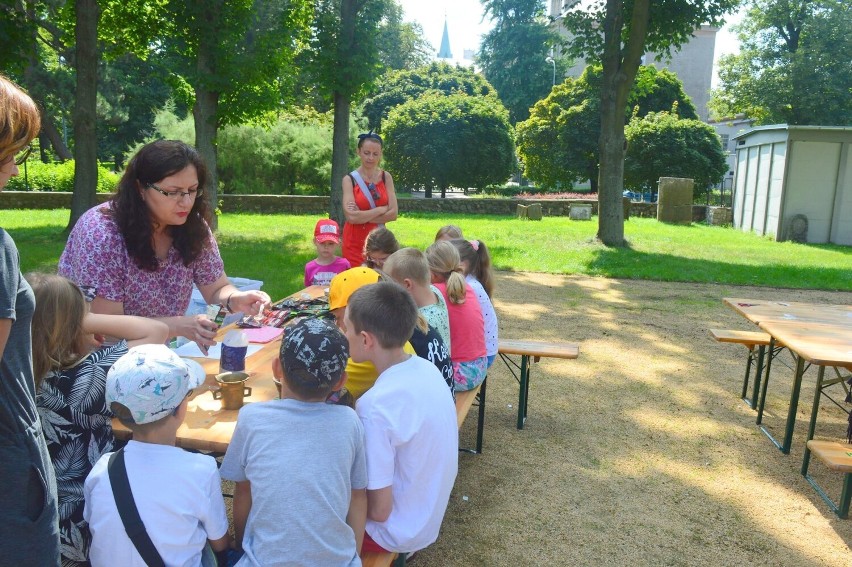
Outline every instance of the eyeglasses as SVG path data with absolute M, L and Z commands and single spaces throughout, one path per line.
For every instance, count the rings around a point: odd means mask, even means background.
M 376 256 L 372 254 L 368 254 L 367 259 L 373 263 L 377 267 L 382 268 L 389 256 L 389 255 L 380 256 Z
M 371 196 L 374 201 L 376 201 L 380 198 L 380 194 L 377 188 L 375 183 L 368 183 L 367 187 Z
M 163 195 L 175 201 L 180 201 L 184 196 L 189 196 L 191 201 L 203 194 L 203 190 L 199 189 L 194 189 L 186 192 L 180 191 L 166 191 L 152 183 L 148 183 L 145 188 L 153 189 Z
M 14 160 L 15 166 L 19 166 L 25 163 L 32 151 L 32 145 L 29 145 L 25 148 L 21 152 Z

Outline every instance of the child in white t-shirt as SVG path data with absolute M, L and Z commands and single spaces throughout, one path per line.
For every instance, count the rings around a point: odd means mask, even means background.
M 406 338 L 410 337 L 418 317 L 417 307 L 411 295 L 396 283 L 382 282 L 357 289 L 349 299 L 344 320 L 351 358 L 357 362 L 369 360 L 380 373 L 376 383 L 356 402 L 356 410 L 364 426 L 367 458 L 367 523 L 362 552 L 414 552 L 436 541 L 457 472 L 458 438 L 455 405 L 439 370 L 428 360 L 406 353 L 403 349 Z
M 335 254 L 340 243 L 340 231 L 338 223 L 330 219 L 320 219 L 315 226 L 314 237 L 313 241 L 317 252 L 317 257 L 306 264 L 304 283 L 306 287 L 311 285 L 328 286 L 332 278 L 337 274 L 347 270 L 351 267 L 349 261 Z
M 177 430 L 184 421 L 189 395 L 206 380 L 204 370 L 194 361 L 182 359 L 163 345 L 141 345 L 131 349 L 108 371 L 105 396 L 110 409 L 133 433 L 133 439 L 121 450 L 133 499 L 144 527 L 154 547 L 166 565 L 201 565 L 204 547 L 208 542 L 222 565 L 230 543 L 227 519 L 216 460 L 209 456 L 187 452 L 175 446 Z M 89 558 L 93 566 L 142 566 L 147 565 L 128 535 L 118 511 L 108 469 L 111 453 L 107 453 L 98 460 L 84 483 L 85 508 L 84 515 L 92 534 Z

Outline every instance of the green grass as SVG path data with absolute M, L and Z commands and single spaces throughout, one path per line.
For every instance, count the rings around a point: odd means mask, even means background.
M 467 236 L 479 238 L 489 246 L 496 268 L 503 270 L 531 271 L 640 279 L 852 291 L 852 247 L 774 242 L 770 239 L 732 229 L 701 225 L 679 226 L 662 224 L 652 219 L 631 219 L 624 225 L 629 247 L 612 250 L 595 241 L 596 219 L 591 222 L 571 221 L 564 217 L 547 217 L 539 222 L 496 216 L 472 216 L 441 214 L 405 214 L 390 226 L 402 244 L 423 248 L 430 244 L 438 227 L 449 223 L 461 225 Z M 316 216 L 241 214 L 225 214 L 220 217 L 219 244 L 228 274 L 265 281 L 264 288 L 275 298 L 301 288 L 304 264 L 315 256 L 311 239 Z M 69 214 L 65 210 L 0 211 L 0 224 L 16 239 L 20 252 L 24 271 L 54 269 L 64 245 L 63 231 Z

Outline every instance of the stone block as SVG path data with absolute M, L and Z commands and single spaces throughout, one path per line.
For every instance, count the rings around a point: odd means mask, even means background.
M 732 224 L 732 212 L 730 207 L 707 207 L 707 220 L 708 224 L 716 226 L 728 225 Z
M 592 212 L 592 206 L 588 204 L 575 204 L 570 207 L 569 218 L 572 220 L 591 220 Z
M 528 218 L 528 207 L 525 205 L 518 204 L 517 207 L 517 214 L 518 218 L 525 219 L 523 218 Z
M 539 203 L 533 203 L 528 206 L 528 218 L 531 220 L 542 220 L 543 215 L 542 210 L 542 205 Z
M 679 224 L 690 224 L 692 220 L 692 204 L 694 180 L 687 178 L 678 178 L 662 177 L 659 181 L 658 188 L 657 221 Z

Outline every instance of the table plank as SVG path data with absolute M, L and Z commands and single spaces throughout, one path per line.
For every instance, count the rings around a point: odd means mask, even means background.
M 846 366 L 852 364 L 852 321 L 847 325 L 799 321 L 773 320 L 767 320 L 760 323 L 759 326 L 798 355 L 813 364 L 824 366 Z
M 839 305 L 796 302 L 757 300 L 745 298 L 723 298 L 724 303 L 746 319 L 756 324 L 766 321 L 795 321 L 845 325 L 852 326 L 852 305 Z

